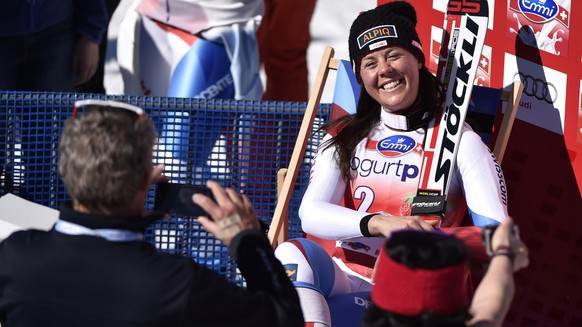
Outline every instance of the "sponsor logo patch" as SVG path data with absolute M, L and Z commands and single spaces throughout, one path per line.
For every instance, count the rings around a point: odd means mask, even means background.
M 365 250 L 367 253 L 371 248 L 371 247 L 363 243 L 359 242 L 347 242 L 347 245 L 353 249 L 354 250 Z
M 526 18 L 533 22 L 538 23 L 544 23 L 549 21 L 553 19 L 557 16 L 561 9 L 554 0 L 520 0 L 518 4 L 519 8 Z
M 369 48 L 370 51 L 383 47 L 387 46 L 387 42 L 384 40 L 377 42 L 370 45 Z
M 383 25 L 381 26 L 377 26 L 368 30 L 367 30 L 358 36 L 357 41 L 359 49 L 361 49 L 368 44 L 374 42 L 387 38 L 397 38 L 398 36 L 394 25 Z M 379 48 L 375 45 L 373 45 L 369 48 L 371 49 Z
M 288 278 L 293 282 L 297 280 L 297 275 L 298 265 L 296 264 L 287 264 L 283 266 L 286 272 Z
M 377 151 L 384 156 L 389 157 L 396 157 L 407 154 L 415 149 L 417 142 L 412 138 L 407 136 L 401 135 L 393 135 L 382 140 L 377 143 L 376 148 Z

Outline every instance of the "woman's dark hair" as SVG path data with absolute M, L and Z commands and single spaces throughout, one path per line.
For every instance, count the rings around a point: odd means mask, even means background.
M 354 150 L 358 143 L 365 138 L 380 120 L 380 112 L 381 108 L 380 104 L 369 95 L 363 86 L 360 93 L 356 114 L 343 117 L 325 126 L 328 131 L 337 127 L 338 133 L 324 145 L 325 149 L 334 146 L 336 147 L 337 155 L 336 159 L 342 175 L 347 182 L 351 179 L 350 166 L 350 161 L 353 155 Z M 444 98 L 444 93 L 442 85 L 430 71 L 423 65 L 419 71 L 419 91 L 417 99 L 413 105 L 406 111 L 411 113 L 426 107 L 431 117 L 432 117 L 441 109 Z
M 390 258 L 395 261 L 411 268 L 432 269 L 440 269 L 459 264 L 471 257 L 470 253 L 464 243 L 455 236 L 445 234 L 437 232 L 431 233 L 411 231 L 402 231 L 393 233 L 387 241 L 385 245 L 386 252 Z
M 453 236 L 444 234 L 409 231 L 395 232 L 384 246 L 387 254 L 393 260 L 411 268 L 434 269 L 444 268 L 462 263 L 470 257 L 470 252 L 461 240 Z M 362 326 L 369 327 L 383 326 L 398 327 L 445 327 L 466 326 L 466 322 L 472 317 L 466 308 L 450 315 L 445 315 L 428 312 L 415 316 L 400 315 L 383 310 L 371 302 L 365 313 Z

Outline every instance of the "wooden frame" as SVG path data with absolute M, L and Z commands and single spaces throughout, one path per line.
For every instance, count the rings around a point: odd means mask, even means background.
M 499 163 L 502 163 L 509 138 L 517 112 L 522 94 L 525 86 L 521 80 L 516 80 L 512 85 L 512 89 L 508 91 L 503 91 L 501 97 L 500 101 L 507 102 L 507 106 L 498 132 L 493 151 Z
M 324 51 L 312 89 L 311 95 L 309 99 L 289 165 L 288 169 L 281 169 L 278 173 L 278 199 L 268 233 L 268 237 L 274 249 L 277 244 L 287 240 L 288 236 L 288 212 L 292 191 L 295 185 L 299 170 L 299 165 L 304 156 L 309 136 L 312 130 L 313 124 L 325 85 L 326 80 L 330 69 L 337 70 L 339 63 L 339 59 L 333 58 L 334 50 L 330 47 L 326 47 Z

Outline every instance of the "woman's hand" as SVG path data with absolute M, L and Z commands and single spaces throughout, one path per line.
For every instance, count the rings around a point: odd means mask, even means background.
M 213 192 L 214 200 L 202 194 L 198 193 L 193 195 L 192 200 L 206 211 L 212 218 L 212 220 L 205 216 L 198 217 L 199 222 L 203 225 L 206 230 L 211 233 L 225 244 L 229 245 L 232 240 L 240 231 L 252 229 L 260 230 L 260 225 L 250 201 L 246 196 L 230 188 L 225 189 L 216 182 L 208 180 L 207 185 Z
M 389 237 L 392 232 L 401 229 L 409 229 L 429 231 L 433 231 L 438 222 L 437 220 L 432 220 L 430 221 L 424 220 L 419 216 L 390 216 L 378 214 L 371 218 L 368 223 L 368 230 L 371 235 Z

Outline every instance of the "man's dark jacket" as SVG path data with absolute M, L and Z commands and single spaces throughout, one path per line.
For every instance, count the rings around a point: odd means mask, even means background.
M 53 229 L 47 232 L 35 230 L 15 232 L 0 244 L 0 321 L 2 327 L 39 326 L 47 327 L 86 326 L 112 327 L 127 326 L 303 326 L 303 319 L 297 294 L 280 263 L 276 259 L 265 235 L 257 231 L 243 231 L 230 244 L 230 251 L 247 283 L 247 288 L 237 287 L 215 272 L 187 258 L 159 253 L 150 243 L 144 241 L 114 242 L 94 236 L 64 234 Z M 101 216 L 78 213 L 68 206 L 63 206 L 59 219 L 94 229 L 109 228 L 143 232 L 148 222 L 142 217 Z

